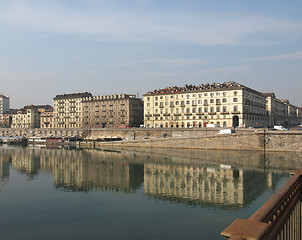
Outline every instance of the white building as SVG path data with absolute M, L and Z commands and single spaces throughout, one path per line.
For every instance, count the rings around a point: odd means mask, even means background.
M 233 82 L 224 83 L 204 84 L 197 86 L 187 85 L 184 87 L 172 87 L 156 90 L 149 92 L 144 95 L 144 121 L 145 127 L 183 128 L 184 127 L 204 127 L 208 124 L 215 124 L 219 127 L 235 127 L 266 126 L 268 123 L 268 115 L 266 111 L 266 97 L 261 93 L 246 86 Z

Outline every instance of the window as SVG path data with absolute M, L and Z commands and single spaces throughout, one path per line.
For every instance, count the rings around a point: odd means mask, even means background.
M 163 99 L 163 96 L 160 96 L 160 99 Z
M 225 106 L 223 106 L 223 112 L 227 112 L 227 107 Z
M 186 94 L 187 99 L 191 98 L 190 97 L 189 93 L 187 96 Z
M 147 97 L 147 101 L 150 101 L 150 97 Z
M 234 106 L 233 109 L 234 112 L 237 112 L 238 110 L 238 106 Z
M 204 103 L 205 105 L 208 104 L 208 100 L 204 100 Z
M 202 96 L 202 94 L 198 94 L 198 98 L 201 98 Z
M 226 96 L 228 94 L 225 92 L 223 92 L 223 96 Z
M 223 103 L 226 103 L 227 101 L 227 99 L 225 98 L 223 98 Z
M 158 106 L 158 102 L 155 102 L 155 106 Z
M 220 107 L 216 107 L 216 112 L 220 112 Z
M 237 96 L 237 91 L 234 91 L 234 96 Z
M 233 98 L 233 102 L 238 102 L 238 99 L 237 98 Z
M 175 105 L 179 105 L 179 101 L 177 101 L 176 100 Z
M 214 93 L 210 93 L 210 96 L 213 97 L 214 95 Z
M 198 109 L 198 113 L 202 113 L 202 108 L 200 106 Z
M 186 111 L 186 113 L 190 113 L 190 108 L 187 108 Z
M 214 99 L 210 99 L 210 103 L 214 103 Z
M 198 104 L 202 104 L 202 100 L 198 100 Z
M 214 111 L 214 107 L 211 107 L 210 110 L 211 113 L 215 112 Z
M 188 100 L 187 99 L 186 104 L 190 104 L 190 101 Z
M 208 112 L 208 108 L 206 106 L 204 109 L 205 114 L 206 113 Z

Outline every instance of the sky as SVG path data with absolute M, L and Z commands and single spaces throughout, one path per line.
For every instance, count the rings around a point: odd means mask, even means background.
M 119 94 L 124 93 L 142 96 L 146 92 L 170 86 L 182 86 L 186 84 L 219 83 L 229 81 L 235 81 L 262 92 L 274 92 L 278 99 L 287 99 L 296 106 L 302 106 L 302 13 L 302 0 L 285 1 L 281 0 L 252 1 L 230 0 L 115 0 L 0 0 L 0 93 L 10 97 L 11 108 L 19 108 L 31 104 L 53 104 L 53 98 L 58 94 L 84 92 L 90 92 L 94 95 Z

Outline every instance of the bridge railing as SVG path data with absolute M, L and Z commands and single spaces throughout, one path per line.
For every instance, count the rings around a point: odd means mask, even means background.
M 292 176 L 281 188 L 278 192 L 277 192 L 263 205 L 248 219 L 237 219 L 220 234 L 222 235 L 230 240 L 266 240 L 270 239 L 277 240 L 302 240 L 301 219 L 301 210 L 302 212 L 301 195 L 302 169 L 291 172 Z

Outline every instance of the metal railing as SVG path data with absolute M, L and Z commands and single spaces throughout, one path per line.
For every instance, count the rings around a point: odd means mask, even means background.
M 302 169 L 291 172 L 293 176 L 284 184 L 280 190 L 276 193 L 248 219 L 237 219 L 220 234 L 222 235 L 230 240 L 266 240 L 270 239 L 277 240 L 302 240 L 301 221 L 302 214 L 301 193 L 301 182 Z

